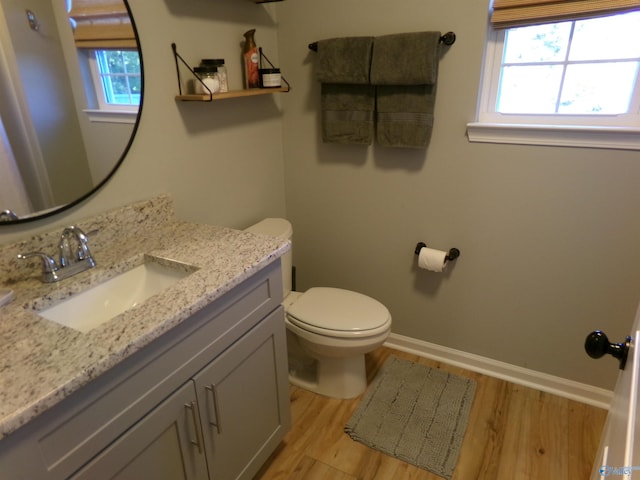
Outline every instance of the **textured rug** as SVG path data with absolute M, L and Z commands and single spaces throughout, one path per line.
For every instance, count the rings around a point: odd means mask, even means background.
M 387 360 L 365 394 L 361 402 L 345 427 L 345 431 L 352 439 L 447 479 L 451 478 L 458 458 L 475 392 L 476 381 L 391 356 Z

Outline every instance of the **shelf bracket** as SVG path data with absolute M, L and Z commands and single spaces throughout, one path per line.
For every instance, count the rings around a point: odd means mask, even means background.
M 179 94 L 182 95 L 182 87 L 179 61 L 183 63 L 184 65 L 198 82 L 209 92 L 209 97 L 207 101 L 211 102 L 213 99 L 213 94 L 207 85 L 196 75 L 194 71 L 189 65 L 182 57 L 177 51 L 177 47 L 175 43 L 172 43 L 171 45 L 174 56 L 176 67 L 177 78 L 178 84 Z
M 264 59 L 272 68 L 276 68 L 274 65 L 264 53 L 262 47 L 259 47 L 260 67 L 258 68 L 262 69 L 262 60 Z M 286 84 L 286 88 L 287 88 L 285 92 L 289 92 L 291 89 L 291 87 L 289 83 L 284 76 L 281 75 L 281 80 Z M 273 1 L 281 1 L 279 0 L 270 0 Z

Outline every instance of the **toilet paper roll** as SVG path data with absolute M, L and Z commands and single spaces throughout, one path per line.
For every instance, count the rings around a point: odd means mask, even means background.
M 418 257 L 418 267 L 434 272 L 441 272 L 445 269 L 447 252 L 440 250 L 424 247 L 420 249 Z

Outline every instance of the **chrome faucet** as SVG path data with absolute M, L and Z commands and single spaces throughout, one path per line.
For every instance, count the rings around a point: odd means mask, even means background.
M 19 218 L 16 213 L 11 210 L 7 209 L 7 210 L 0 211 L 0 222 L 18 220 Z
M 80 262 L 87 261 L 88 264 L 91 264 L 89 268 L 95 266 L 88 245 L 88 236 L 77 226 L 65 227 L 61 235 L 59 246 L 59 258 L 60 268 L 69 267 Z M 72 244 L 71 240 L 75 240 L 75 249 Z
M 59 252 L 59 262 L 47 254 L 40 252 L 32 252 L 24 254 L 18 254 L 18 259 L 24 259 L 32 257 L 37 257 L 41 259 L 42 263 L 42 281 L 46 283 L 50 283 L 59 281 L 94 267 L 96 263 L 92 257 L 88 244 L 89 238 L 78 226 L 65 227 L 61 235 L 58 248 Z

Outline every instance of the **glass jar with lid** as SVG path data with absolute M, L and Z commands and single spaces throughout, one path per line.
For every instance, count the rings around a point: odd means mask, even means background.
M 220 83 L 220 92 L 228 92 L 228 84 L 227 71 L 224 59 L 202 59 L 200 65 L 202 67 L 217 67 L 218 75 Z
M 194 89 L 196 94 L 206 94 L 220 92 L 220 81 L 217 67 L 213 66 L 199 66 L 194 68 L 194 72 L 200 81 L 196 79 L 194 82 Z

